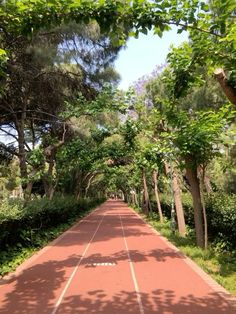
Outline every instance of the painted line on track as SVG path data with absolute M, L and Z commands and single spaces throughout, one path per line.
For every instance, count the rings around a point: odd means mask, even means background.
M 89 248 L 93 240 L 96 235 L 99 228 L 103 221 L 106 214 L 104 214 L 97 227 L 92 237 L 88 243 L 79 260 L 73 271 L 70 276 L 66 284 L 57 301 L 51 314 L 56 314 L 57 311 L 61 303 L 68 288 L 78 269 L 81 263 Z
M 125 247 L 127 252 L 128 260 L 130 268 L 130 270 L 134 286 L 137 298 L 137 301 L 139 306 L 140 314 L 145 314 L 144 309 L 141 297 L 139 288 L 136 277 L 132 260 L 130 254 L 128 246 L 125 235 L 124 227 L 122 221 L 121 215 L 119 215 L 122 231 L 124 243 L 125 243 Z

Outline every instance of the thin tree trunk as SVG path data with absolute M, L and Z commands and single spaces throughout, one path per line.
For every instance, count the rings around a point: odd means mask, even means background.
M 203 184 L 202 189 L 204 185 L 205 188 L 205 192 L 206 191 L 208 195 L 212 193 L 213 191 L 210 180 L 210 178 L 206 175 L 205 170 L 202 165 L 198 167 L 199 178 L 203 178 L 202 179 L 201 183 Z
M 25 140 L 24 128 L 25 120 L 25 113 L 22 113 L 21 119 L 19 121 L 15 116 L 15 125 L 18 137 L 18 154 L 19 162 L 20 174 L 22 182 L 22 187 L 25 200 L 26 199 L 27 199 L 31 196 L 28 194 L 29 190 L 27 190 L 27 185 L 28 175 L 26 159 Z
M 43 179 L 45 194 L 49 199 L 51 199 L 54 193 L 54 188 L 52 176 L 53 176 L 54 162 L 54 158 L 53 153 L 49 158 L 48 162 L 49 166 L 48 170 L 46 174 Z
M 201 197 L 203 212 L 204 230 L 204 244 L 205 250 L 208 246 L 208 226 L 206 210 L 204 196 L 204 188 L 203 190 L 205 179 L 205 168 L 203 165 L 202 170 L 202 175 L 200 175 L 200 189 Z
M 166 174 L 172 173 L 171 174 L 171 185 L 173 193 L 174 202 L 176 213 L 178 225 L 178 230 L 180 235 L 184 237 L 186 234 L 186 227 L 183 208 L 181 197 L 181 191 L 179 185 L 177 174 L 175 170 L 176 169 L 171 169 L 171 168 L 165 161 L 165 168 Z
M 192 163 L 190 158 L 186 158 L 186 175 L 190 185 L 190 191 L 192 198 L 193 202 L 194 214 L 195 228 L 197 243 L 198 246 L 204 248 L 204 241 L 203 220 L 203 208 L 201 198 L 200 187 L 197 172 L 197 167 L 194 167 Z
M 184 237 L 186 234 L 186 226 L 185 221 L 183 208 L 181 198 L 181 193 L 178 180 L 177 174 L 175 170 L 173 170 L 172 175 L 172 187 L 173 191 L 174 199 L 178 224 L 178 230 L 180 235 Z
M 25 194 L 27 199 L 29 199 L 31 196 L 33 185 L 33 181 L 29 181 L 31 182 L 28 182 L 26 187 L 25 190 Z
M 217 68 L 214 72 L 214 77 L 219 83 L 225 95 L 232 104 L 236 105 L 236 89 L 229 85 L 224 71 L 222 68 Z
M 137 194 L 135 189 L 134 191 L 134 196 L 135 206 L 139 207 L 137 206 L 139 206 Z
M 157 174 L 158 174 L 157 170 L 154 170 L 152 176 L 153 176 L 154 190 L 155 197 L 156 199 L 157 207 L 159 215 L 160 222 L 163 223 L 163 215 L 160 201 L 159 196 L 157 182 Z
M 134 193 L 131 193 L 131 202 L 132 206 L 135 206 L 135 197 Z
M 90 187 L 93 179 L 97 176 L 98 173 L 92 173 L 88 181 L 88 183 L 85 189 L 85 198 L 87 198 L 87 194 Z
M 143 167 L 142 171 L 142 175 L 143 191 L 143 200 L 142 205 L 144 206 L 142 206 L 145 213 L 146 214 L 148 214 L 149 213 L 150 205 L 148 189 L 147 185 L 145 169 Z
M 29 199 L 32 193 L 32 190 L 34 182 L 34 178 L 33 180 L 34 176 L 37 174 L 37 170 L 35 167 L 35 170 L 34 168 L 28 176 L 28 181 L 25 191 L 25 193 L 28 197 Z
M 75 183 L 75 187 L 74 191 L 76 199 L 79 200 L 80 198 L 80 175 L 81 177 L 80 171 L 76 170 L 75 172 L 74 179 Z
M 44 154 L 49 165 L 49 167 L 47 173 L 44 177 L 44 184 L 45 192 L 46 196 L 50 199 L 52 198 L 55 191 L 55 187 L 53 183 L 53 171 L 55 167 L 55 159 L 57 151 L 65 142 L 65 137 L 67 129 L 66 128 L 66 124 L 64 121 L 63 127 L 63 131 L 62 140 L 61 140 L 54 144 L 52 144 L 44 148 Z

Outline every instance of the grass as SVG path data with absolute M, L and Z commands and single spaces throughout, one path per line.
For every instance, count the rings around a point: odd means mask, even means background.
M 26 245 L 24 246 L 20 243 L 10 247 L 8 247 L 4 250 L 0 252 L 0 278 L 7 274 L 13 271 L 23 262 L 30 257 L 36 252 L 40 249 L 47 245 L 48 243 L 56 238 L 75 223 L 78 221 L 78 216 L 76 219 L 75 217 L 70 219 L 65 223 L 60 224 L 55 227 L 48 228 L 45 230 L 41 230 L 34 234 L 33 235 L 30 245 Z M 80 219 L 91 211 L 91 210 L 84 211 L 80 213 Z
M 184 238 L 177 233 L 173 233 L 170 228 L 170 222 L 166 219 L 163 224 L 157 221 L 157 217 L 154 213 L 152 216 L 148 217 L 141 214 L 139 210 L 136 209 L 142 216 L 145 220 L 179 249 L 183 253 L 194 261 L 207 273 L 221 285 L 233 295 L 236 296 L 236 252 L 220 252 L 217 247 L 211 246 L 205 250 L 200 248 L 196 246 L 193 232 L 190 230 L 188 231 L 188 235 Z

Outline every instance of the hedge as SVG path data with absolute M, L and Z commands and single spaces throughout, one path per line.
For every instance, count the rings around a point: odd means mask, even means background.
M 49 228 L 60 224 L 84 215 L 84 212 L 89 210 L 104 201 L 104 199 L 89 199 L 77 201 L 74 197 L 66 197 L 64 198 L 55 198 L 52 200 L 46 199 L 40 199 L 31 201 L 25 205 L 24 205 L 23 201 L 15 200 L 4 201 L 0 206 L 0 245 L 1 249 L 17 244 L 25 246 L 31 246 L 33 239 L 33 234 L 41 230 L 45 230 Z
M 217 192 L 212 194 L 211 196 L 205 196 L 205 201 L 208 224 L 209 241 L 217 243 L 221 243 L 223 248 L 236 249 L 236 194 L 226 194 L 221 192 Z M 194 228 L 194 218 L 191 195 L 186 193 L 182 195 L 182 200 L 184 212 L 186 223 L 190 228 Z M 166 194 L 161 194 L 160 197 L 163 213 L 165 217 L 170 218 L 171 210 L 171 196 Z M 152 202 L 152 207 L 155 208 L 154 202 Z

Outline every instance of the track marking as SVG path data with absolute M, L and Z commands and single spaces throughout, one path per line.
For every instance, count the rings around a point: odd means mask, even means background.
M 116 266 L 116 263 L 112 262 L 93 262 L 95 263 L 90 263 L 86 265 L 88 266 Z
M 131 259 L 131 258 L 128 246 L 125 235 L 124 227 L 122 222 L 121 215 L 119 215 L 122 231 L 124 241 L 126 250 L 127 252 L 128 260 L 130 268 L 130 271 L 131 273 L 134 286 L 137 298 L 137 301 L 139 305 L 140 314 L 144 314 L 144 308 L 143 306 L 141 297 L 140 292 L 137 281 L 135 274 L 133 263 Z
M 97 227 L 92 237 L 87 245 L 80 258 L 78 262 L 70 276 L 64 288 L 57 301 L 51 314 L 56 314 L 57 311 L 61 303 L 68 288 L 72 280 L 75 275 L 75 274 L 79 267 L 91 244 L 102 222 L 105 216 L 105 214 L 104 214 Z

